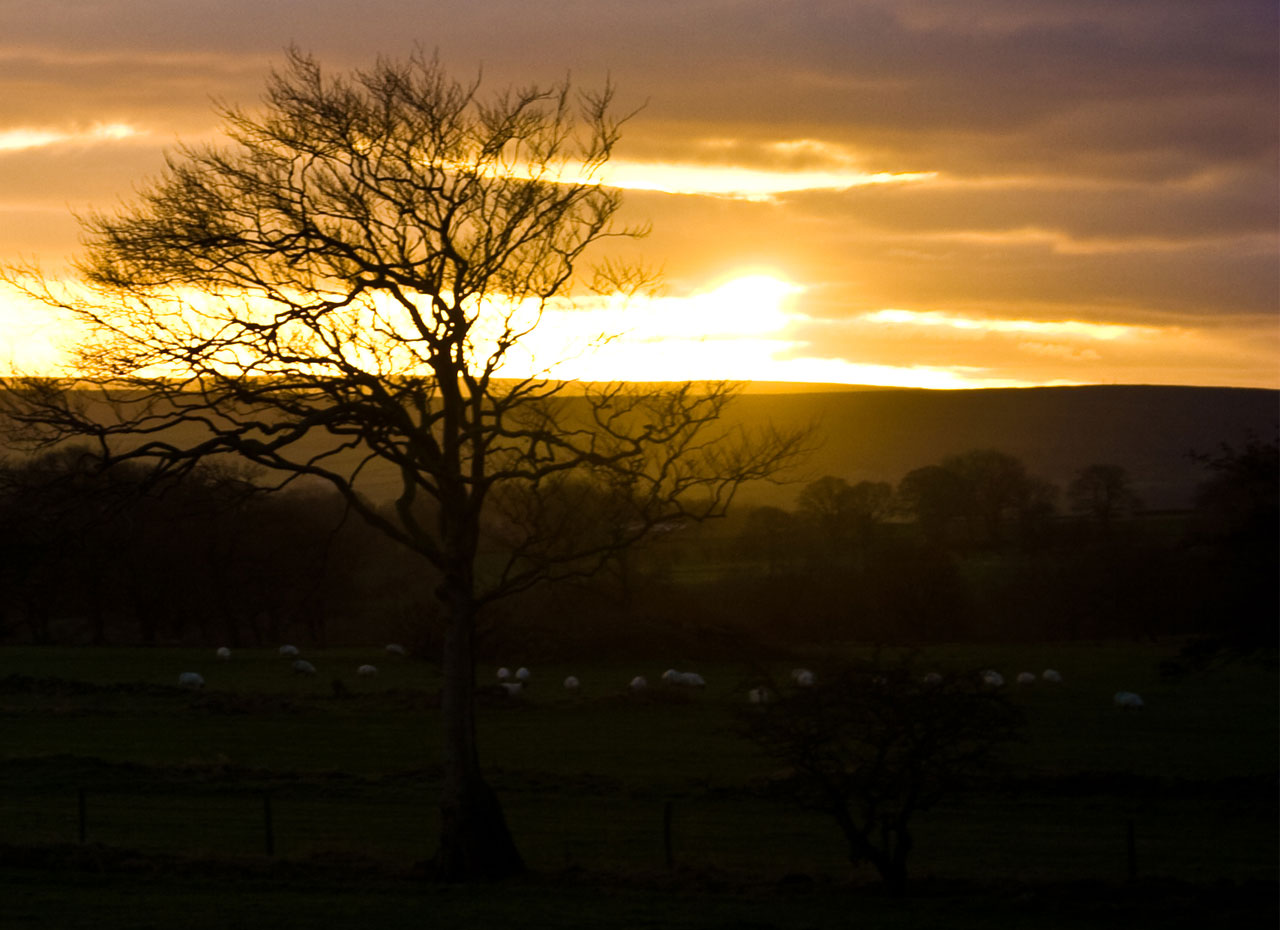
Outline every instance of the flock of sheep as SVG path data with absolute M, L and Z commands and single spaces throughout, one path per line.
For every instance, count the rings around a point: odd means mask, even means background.
M 312 676 L 317 673 L 316 667 L 310 662 L 300 657 L 300 650 L 295 645 L 287 644 L 279 647 L 278 654 L 283 658 L 292 660 L 290 667 L 295 674 Z M 178 675 L 178 686 L 197 691 L 205 686 L 205 678 L 197 672 L 186 671 Z M 375 677 L 379 674 L 377 667 L 371 664 L 361 664 L 356 669 L 356 675 L 363 678 Z M 386 653 L 396 656 L 407 656 L 407 650 L 401 645 L 392 643 L 385 646 Z M 232 655 L 231 650 L 226 646 L 216 649 L 215 654 L 217 661 L 229 661 Z
M 532 672 L 526 667 L 521 667 L 512 672 L 507 666 L 497 669 L 498 686 L 511 697 L 521 696 L 532 680 Z M 668 668 L 660 677 L 662 682 L 668 687 L 697 689 L 707 687 L 704 679 L 699 673 Z M 291 668 L 295 674 L 315 675 L 317 670 L 313 664 L 301 658 L 299 649 L 293 645 L 282 645 L 278 651 L 281 658 L 292 659 Z M 1038 676 L 1031 672 L 1020 672 L 1015 679 L 1016 686 L 1025 687 L 1041 682 L 1053 685 L 1062 684 L 1063 678 L 1056 669 L 1046 669 Z M 1112 700 L 1116 707 L 1128 710 L 1144 708 L 1143 698 L 1131 691 L 1118 691 Z M 813 671 L 797 667 L 790 672 L 791 682 L 798 687 L 811 687 L 816 680 Z M 178 686 L 195 690 L 202 689 L 206 681 L 199 673 L 187 671 L 178 676 Z M 766 687 L 756 687 L 747 691 L 747 700 L 752 703 L 769 703 L 777 696 Z M 989 688 L 1002 688 L 1005 683 L 1004 677 L 996 670 L 988 669 L 979 673 L 983 682 Z M 628 684 L 628 690 L 633 693 L 643 692 L 650 687 L 645 676 L 635 676 Z M 579 677 L 571 675 L 564 678 L 563 687 L 567 693 L 577 693 L 582 686 Z M 377 677 L 378 669 L 372 663 L 357 666 L 356 675 L 363 678 Z M 385 650 L 389 655 L 406 657 L 407 652 L 401 644 L 387 644 Z M 939 684 L 943 679 L 937 672 L 931 672 L 922 679 L 925 685 Z M 230 661 L 231 650 L 221 646 L 214 652 L 219 661 Z

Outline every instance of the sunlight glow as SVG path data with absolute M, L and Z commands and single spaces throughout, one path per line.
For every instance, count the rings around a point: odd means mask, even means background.
M 76 331 L 73 324 L 48 307 L 31 300 L 4 285 L 0 285 L 0 374 L 27 373 L 49 374 L 59 369 L 66 362 Z
M 1155 332 L 1153 328 L 1126 324 L 1096 323 L 1075 320 L 1045 321 L 977 318 L 937 311 L 914 311 L 894 309 L 885 309 L 864 315 L 863 319 L 871 323 L 932 327 L 947 327 L 955 329 L 1002 333 L 1033 334 L 1074 337 L 1103 341 L 1112 341 Z
M 146 133 L 125 123 L 96 124 L 87 129 L 74 130 L 45 129 L 22 127 L 0 131 L 0 152 L 18 151 L 64 143 L 94 143 L 108 141 L 119 141 Z
M 1266 353 L 1272 341 L 1233 334 L 1212 334 L 1179 326 L 1129 325 L 1066 320 L 994 319 L 954 312 L 884 309 L 850 318 L 810 316 L 802 302 L 806 289 L 767 269 L 743 269 L 690 293 L 653 297 L 603 296 L 516 305 L 494 297 L 484 310 L 469 353 L 474 362 L 488 357 L 506 324 L 522 334 L 509 349 L 499 377 L 543 377 L 597 381 L 729 381 L 841 384 L 940 389 L 1015 387 L 1097 382 L 1117 361 L 1147 366 L 1153 383 L 1178 383 L 1181 369 L 1162 370 L 1150 361 L 1172 354 L 1204 366 L 1206 384 L 1216 379 L 1214 373 L 1245 352 Z M 6 373 L 55 374 L 71 363 L 79 329 L 56 310 L 0 288 L 0 366 Z M 401 309 L 377 303 L 348 308 L 341 345 L 348 362 L 388 374 L 421 366 L 411 341 L 390 344 L 373 340 L 377 331 L 409 333 Z M 217 331 L 227 311 L 249 319 L 273 310 L 250 302 L 223 304 L 207 295 L 184 293 L 164 325 L 199 335 Z M 896 361 L 862 362 L 841 347 L 865 347 L 868 359 L 876 358 L 886 335 L 900 345 L 914 345 L 918 335 L 932 351 L 895 351 Z M 249 360 L 242 349 L 228 344 L 217 362 L 233 370 Z M 937 349 L 955 340 L 984 343 L 983 351 Z M 81 292 L 72 279 L 55 282 L 73 299 Z
M 841 164 L 822 170 L 792 170 L 711 164 L 631 161 L 616 159 L 602 165 L 586 166 L 570 161 L 555 165 L 541 166 L 501 161 L 483 164 L 480 174 L 493 177 L 500 176 L 565 184 L 596 184 L 628 190 L 649 191 L 683 195 L 699 195 L 767 203 L 780 194 L 813 190 L 843 190 L 860 186 L 931 181 L 938 177 L 938 172 L 867 172 Z M 471 162 L 446 162 L 437 167 L 475 170 Z
M 766 202 L 777 194 L 807 190 L 839 190 L 866 185 L 928 181 L 938 176 L 935 172 L 871 173 L 852 170 L 830 170 L 788 171 L 729 166 L 652 162 L 629 162 L 621 160 L 610 164 L 602 175 L 603 183 L 624 189 L 653 191 L 677 194 L 698 194 Z
M 670 381 L 703 380 L 855 384 L 904 387 L 962 388 L 1026 386 L 1026 381 L 991 377 L 980 369 L 865 364 L 806 354 L 808 343 L 793 337 L 791 330 L 810 319 L 793 304 L 805 288 L 767 272 L 740 272 L 706 289 L 688 295 L 629 301 L 611 299 L 549 309 L 540 328 L 510 357 L 505 370 L 512 374 L 534 371 L 540 358 L 565 359 L 546 370 L 551 376 L 592 381 Z M 569 347 L 589 345 L 590 350 L 573 353 Z M 602 330 L 615 335 L 601 339 Z
M 693 365 L 691 378 L 703 378 L 702 371 L 722 368 L 728 359 L 736 369 L 748 363 L 745 347 L 781 333 L 797 315 L 788 304 L 803 289 L 769 274 L 752 272 L 731 277 L 709 288 L 688 295 L 625 299 L 620 297 L 596 298 L 554 304 L 547 309 L 539 328 L 528 336 L 509 357 L 505 370 L 525 372 L 543 368 L 556 377 L 598 380 L 685 380 L 677 371 Z M 711 373 L 708 378 L 730 377 Z

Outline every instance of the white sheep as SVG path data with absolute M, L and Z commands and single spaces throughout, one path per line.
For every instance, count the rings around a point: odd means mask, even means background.
M 747 694 L 749 702 L 753 704 L 762 704 L 771 703 L 774 698 L 773 692 L 766 688 L 762 687 L 758 687 L 749 690 Z
M 1141 709 L 1145 706 L 1143 700 L 1138 694 L 1127 691 L 1119 691 L 1114 696 L 1114 704 L 1118 707 L 1124 709 Z
M 529 669 L 525 667 L 520 667 L 515 671 L 515 676 L 520 682 L 527 683 L 531 680 L 531 673 Z
M 402 645 L 394 643 L 385 645 L 385 651 L 389 654 L 401 656 L 407 656 L 407 650 Z
M 205 682 L 203 677 L 199 674 L 195 672 L 181 672 L 178 677 L 178 682 L 179 686 L 193 690 L 198 690 L 204 687 Z
M 225 646 L 223 647 L 219 647 L 216 651 L 216 655 L 217 659 L 225 661 L 230 659 L 231 655 L 231 650 Z
M 298 648 L 293 645 L 287 644 L 281 646 L 278 651 L 281 657 L 292 658 L 296 658 L 299 654 Z
M 669 683 L 673 681 L 679 673 L 678 671 L 673 668 L 669 668 L 661 674 L 661 680 Z
M 376 677 L 378 673 L 378 669 L 374 666 L 370 664 L 359 665 L 356 671 L 357 676 L 364 677 Z
M 564 679 L 563 685 L 566 690 L 571 691 L 577 691 L 580 687 L 580 682 L 577 677 L 570 675 Z
M 520 682 L 503 682 L 499 684 L 506 692 L 508 696 L 517 697 L 521 695 L 523 690 L 523 684 Z
M 661 675 L 663 680 L 671 685 L 685 687 L 705 687 L 706 683 L 704 679 L 700 674 L 692 672 L 681 672 L 673 669 L 669 669 Z
M 815 678 L 814 674 L 811 670 L 803 668 L 792 669 L 791 677 L 794 684 L 799 687 L 812 687 L 815 682 Z
M 500 682 L 504 682 L 510 678 L 511 674 L 510 670 L 506 667 L 502 667 L 497 670 L 496 676 Z
M 644 690 L 648 687 L 648 681 L 642 676 L 635 676 L 630 682 L 628 686 L 631 691 L 636 692 Z
M 1017 675 L 1016 682 L 1019 686 L 1025 686 L 1034 684 L 1037 680 L 1037 676 L 1033 673 L 1027 672 L 1022 672 Z
M 1044 680 L 1043 681 L 1056 684 L 1062 682 L 1062 676 L 1056 669 L 1045 669 L 1040 677 Z
M 933 687 L 941 684 L 943 680 L 942 675 L 936 672 L 929 672 L 923 677 L 922 682 L 925 686 Z
M 292 664 L 292 668 L 295 674 L 313 675 L 317 673 L 314 665 L 307 661 L 302 659 L 297 659 Z
M 993 670 L 988 669 L 981 672 L 981 679 L 986 686 L 994 688 L 998 688 L 1004 686 L 1004 679 L 1001 674 Z

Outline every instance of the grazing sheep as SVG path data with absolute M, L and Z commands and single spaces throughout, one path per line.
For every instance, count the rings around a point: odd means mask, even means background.
M 523 690 L 523 683 L 518 682 L 503 682 L 499 684 L 506 692 L 508 696 L 517 697 L 521 695 Z
M 528 683 L 531 678 L 531 673 L 529 669 L 525 667 L 519 667 L 515 673 L 515 677 L 522 683 Z
M 401 645 L 394 643 L 386 644 L 385 651 L 389 654 L 403 656 L 407 656 L 407 650 Z
M 179 686 L 193 690 L 198 690 L 204 687 L 205 682 L 203 678 L 200 674 L 193 672 L 181 672 L 178 677 L 178 682 Z
M 1028 672 L 1022 672 L 1017 675 L 1016 682 L 1020 686 L 1025 686 L 1033 684 L 1037 681 L 1037 677 L 1035 674 Z
M 661 680 L 669 683 L 673 681 L 680 673 L 673 668 L 669 668 L 661 674 Z
M 996 688 L 1004 686 L 1004 677 L 994 670 L 988 670 L 981 672 L 981 677 L 984 684 L 989 687 Z
M 794 684 L 799 687 L 812 687 L 815 682 L 815 678 L 814 674 L 811 670 L 803 668 L 798 668 L 791 671 L 791 677 Z
M 295 658 L 299 655 L 299 651 L 297 647 L 293 645 L 286 644 L 281 646 L 278 651 L 281 657 L 291 658 Z
M 316 674 L 316 667 L 307 661 L 302 659 L 298 659 L 292 663 L 292 670 L 297 674 L 312 675 Z
M 924 685 L 932 687 L 941 684 L 943 680 L 941 674 L 934 672 L 929 672 L 923 677 L 922 681 Z
M 231 655 L 230 649 L 224 646 L 225 647 L 219 647 L 216 651 L 216 655 L 217 659 L 225 661 L 230 659 Z
M 753 704 L 763 704 L 772 702 L 774 698 L 772 691 L 763 687 L 758 687 L 749 690 L 747 694 L 749 702 Z
M 691 672 L 682 672 L 672 669 L 668 669 L 662 676 L 662 680 L 671 685 L 686 687 L 705 687 L 706 683 L 702 676 L 697 673 Z
M 1053 669 L 1046 669 L 1042 674 L 1043 681 L 1051 683 L 1062 683 L 1062 677 L 1060 673 Z
M 510 678 L 511 674 L 509 669 L 505 667 L 502 667 L 497 670 L 496 676 L 499 680 L 501 682 L 505 681 Z
M 648 681 L 642 676 L 636 676 L 629 683 L 629 689 L 634 692 L 642 691 L 648 687 Z
M 1141 709 L 1145 706 L 1143 700 L 1138 694 L 1126 691 L 1120 691 L 1115 694 L 1114 699 L 1114 704 L 1118 707 L 1124 709 Z
M 566 690 L 571 691 L 576 691 L 580 688 L 580 683 L 577 677 L 570 675 L 564 679 L 563 685 Z
M 370 664 L 359 665 L 356 671 L 357 676 L 364 677 L 376 677 L 378 673 L 378 669 L 374 666 Z

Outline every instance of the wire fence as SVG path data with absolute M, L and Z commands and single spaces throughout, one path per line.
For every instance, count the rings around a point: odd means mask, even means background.
M 434 793 L 428 789 L 354 793 L 271 789 L 137 791 L 87 788 L 9 793 L 0 801 L 0 843 L 39 845 L 74 842 L 188 857 L 359 858 L 403 866 L 432 856 L 439 825 Z M 1151 805 L 1139 817 L 1096 799 L 1081 805 L 1015 805 L 1013 810 L 949 808 L 919 816 L 912 865 L 915 872 L 953 877 L 1128 880 L 1157 875 L 1200 881 L 1227 878 L 1270 877 L 1280 854 L 1274 832 L 1260 828 L 1258 818 L 1243 810 L 1227 818 L 1214 804 L 1165 810 Z M 506 816 L 528 865 L 541 871 L 577 867 L 620 870 L 715 869 L 781 877 L 796 874 L 842 878 L 852 874 L 844 841 L 829 818 L 760 798 L 695 794 L 667 798 L 604 793 L 575 796 L 504 792 Z M 852 873 L 875 878 L 864 865 Z

